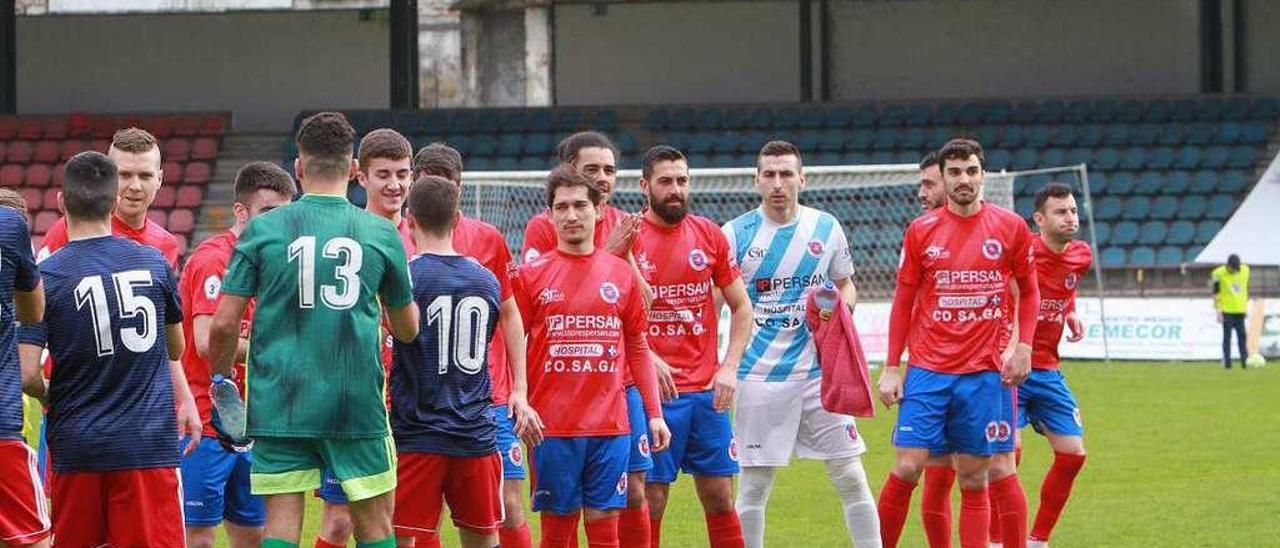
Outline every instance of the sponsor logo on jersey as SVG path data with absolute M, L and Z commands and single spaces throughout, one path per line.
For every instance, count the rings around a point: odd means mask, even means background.
M 623 494 L 627 491 L 627 475 L 624 471 L 621 475 L 615 487 L 616 493 L 620 495 Z
M 508 460 L 516 466 L 521 466 L 523 462 L 523 455 L 521 446 L 519 442 L 513 442 L 507 452 Z
M 537 300 L 538 304 L 543 305 L 555 302 L 561 302 L 565 300 L 565 295 L 560 290 L 553 288 L 544 288 L 539 294 Z
M 1079 279 L 1078 275 L 1073 272 L 1067 274 L 1064 279 L 1064 285 L 1066 289 L 1071 290 L 1075 289 L 1078 285 Z
M 990 300 L 991 306 L 996 307 L 1001 306 L 1003 302 L 1003 298 L 1001 294 L 991 295 Z
M 603 355 L 605 351 L 603 345 L 597 344 L 554 344 L 549 349 L 549 353 L 551 357 L 599 357 Z
M 983 256 L 990 260 L 997 260 L 1002 256 L 1003 250 L 1003 246 L 1001 242 L 995 239 L 988 239 L 983 242 L 981 249 Z
M 548 331 L 573 330 L 604 330 L 621 328 L 621 321 L 617 316 L 607 315 L 578 315 L 572 314 L 566 315 L 559 314 L 546 317 Z
M 696 248 L 689 252 L 688 259 L 689 265 L 696 271 L 701 271 L 706 269 L 708 265 L 708 260 L 707 256 L 703 250 Z
M 659 285 L 653 285 L 652 289 L 655 299 L 667 299 L 689 297 L 701 297 L 710 294 L 711 290 L 711 282 L 707 280 L 699 282 Z
M 796 276 L 772 278 L 758 278 L 754 281 L 757 292 L 767 292 L 773 290 L 781 290 L 799 287 L 805 289 L 823 284 L 826 280 L 824 275 L 820 274 L 805 276 Z
M 811 240 L 807 246 L 807 250 L 809 254 L 815 257 L 820 257 L 823 253 L 825 249 L 823 243 L 817 240 Z
M 646 273 L 653 272 L 657 270 L 656 266 L 649 260 L 646 252 L 641 252 L 636 257 L 637 266 L 638 266 L 642 273 Z
M 603 282 L 600 286 L 599 293 L 601 298 L 607 303 L 611 304 L 615 304 L 619 301 L 620 293 L 616 285 L 610 282 Z
M 925 251 L 925 257 L 929 260 L 936 260 L 949 258 L 949 252 L 945 247 L 937 245 L 929 245 Z
M 607 357 L 612 358 L 616 358 L 619 354 L 618 350 L 616 346 L 611 345 L 606 351 Z
M 938 307 L 949 309 L 974 308 L 985 306 L 988 302 L 988 297 L 981 295 L 970 296 L 944 295 L 938 297 Z
M 642 457 L 649 458 L 651 454 L 650 443 L 647 434 L 642 434 L 637 441 L 637 449 Z
M 204 292 L 207 299 L 211 300 L 216 299 L 220 292 L 221 286 L 221 281 L 219 277 L 215 275 L 210 275 L 203 283 Z
M 652 310 L 649 314 L 649 319 L 650 323 L 690 323 L 695 321 L 695 313 L 689 310 L 682 309 L 680 310 Z
M 749 259 L 763 259 L 767 253 L 767 249 L 762 247 L 749 247 L 745 256 Z
M 1003 276 L 998 270 L 937 270 L 934 275 L 936 284 L 940 286 L 944 286 L 954 284 L 978 284 L 993 283 L 1003 281 Z

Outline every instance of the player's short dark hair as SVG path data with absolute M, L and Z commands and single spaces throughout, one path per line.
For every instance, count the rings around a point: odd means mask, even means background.
M 28 208 L 25 198 L 18 192 L 10 188 L 4 187 L 0 187 L 0 207 L 8 207 L 22 213 L 24 217 L 28 217 L 28 223 L 30 222 Z
M 335 112 L 321 112 L 304 119 L 301 123 L 295 137 L 295 142 L 300 154 L 306 156 L 304 167 L 305 172 L 321 178 L 330 177 L 345 177 L 349 169 L 354 145 L 355 131 L 343 114 Z
M 374 158 L 381 158 L 395 161 L 409 158 L 413 155 L 412 146 L 403 135 L 393 129 L 381 128 L 372 131 L 364 136 L 359 143 L 357 155 L 361 170 L 367 172 L 367 166 Z
M 140 154 L 145 153 L 158 148 L 158 141 L 155 136 L 145 130 L 135 127 L 129 127 L 115 132 L 113 136 L 110 148 L 125 152 Z
M 953 138 L 946 143 L 937 153 L 940 169 L 945 169 L 945 164 L 947 160 L 965 160 L 975 156 L 978 158 L 980 166 L 985 170 L 985 156 L 981 145 L 978 141 L 968 138 Z
M 647 180 L 652 176 L 653 168 L 658 162 L 669 161 L 687 160 L 686 156 L 676 148 L 668 145 L 657 145 L 647 150 L 644 155 L 642 161 L 642 177 Z
M 297 192 L 297 187 L 295 182 L 288 172 L 274 163 L 265 161 L 255 161 L 241 167 L 235 175 L 234 184 L 235 201 L 244 204 L 259 190 L 271 190 L 288 197 L 294 196 Z
M 63 200 L 67 215 L 79 219 L 94 220 L 106 218 L 114 207 L 118 191 L 117 169 L 114 163 L 104 154 L 94 151 L 85 151 L 74 156 L 64 165 Z
M 599 206 L 603 199 L 602 191 L 586 177 L 581 174 L 570 164 L 562 163 L 554 168 L 548 175 L 546 183 L 546 202 L 548 208 L 552 207 L 557 190 L 561 188 L 570 188 L 580 186 L 587 189 L 589 199 L 594 205 Z
M 937 151 L 930 151 L 923 156 L 919 163 L 919 170 L 923 171 L 933 166 L 939 165 L 939 157 Z
M 456 220 L 460 198 L 460 190 L 454 182 L 446 178 L 432 175 L 424 175 L 416 180 L 411 186 L 407 200 L 408 211 L 418 226 L 425 232 L 440 236 L 447 235 L 452 231 Z
M 583 131 L 571 135 L 561 140 L 557 147 L 557 155 L 560 163 L 573 164 L 581 150 L 587 148 L 603 148 L 611 150 L 616 158 L 620 154 L 617 147 L 605 134 L 595 131 Z
M 1070 186 L 1061 182 L 1048 182 L 1035 194 L 1033 205 L 1035 211 L 1040 212 L 1049 198 L 1066 198 L 1072 195 L 1072 190 Z
M 761 148 L 757 156 L 757 162 L 761 157 L 772 156 L 796 156 L 798 164 L 802 163 L 802 156 L 800 150 L 793 144 L 787 141 L 781 140 L 773 140 L 764 144 Z
M 1228 269 L 1234 272 L 1239 271 L 1241 266 L 1241 259 L 1239 255 L 1234 253 L 1229 255 L 1227 262 Z
M 455 182 L 460 182 L 463 169 L 462 155 L 455 148 L 443 143 L 432 143 L 421 148 L 414 157 L 412 163 L 412 169 L 415 180 L 425 174 L 445 178 Z

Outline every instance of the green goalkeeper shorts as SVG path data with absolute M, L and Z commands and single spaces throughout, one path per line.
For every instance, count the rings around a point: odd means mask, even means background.
M 328 465 L 340 482 L 349 501 L 360 501 L 390 492 L 396 487 L 396 453 L 392 437 L 388 435 L 382 438 L 347 439 L 256 437 L 252 448 L 251 491 L 254 495 L 266 495 L 305 492 L 321 487 L 321 469 Z

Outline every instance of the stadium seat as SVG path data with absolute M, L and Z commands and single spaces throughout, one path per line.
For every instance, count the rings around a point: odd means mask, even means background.
M 1130 220 L 1142 220 L 1147 218 L 1150 213 L 1151 205 L 1150 198 L 1143 196 L 1131 196 L 1124 201 L 1123 210 L 1121 215 L 1123 219 Z
M 22 185 L 24 181 L 24 170 L 21 165 L 7 164 L 0 168 L 0 186 L 9 187 L 18 187 Z
M 1146 167 L 1149 169 L 1163 170 L 1172 167 L 1175 158 L 1173 149 L 1166 147 L 1157 147 L 1151 151 L 1147 159 Z
M 43 193 L 40 189 L 30 188 L 24 188 L 19 191 L 27 205 L 29 212 L 33 213 L 42 209 L 43 209 Z
M 1043 148 L 1048 145 L 1052 135 L 1049 126 L 1043 125 L 1035 125 L 1028 128 L 1027 133 L 1026 146 L 1037 148 Z
M 1150 196 L 1159 193 L 1162 187 L 1163 183 L 1160 173 L 1153 171 L 1144 171 L 1137 175 L 1132 191 L 1134 194 Z
M 52 210 L 44 210 L 36 215 L 33 222 L 33 232 L 41 235 L 46 234 L 49 230 L 57 221 L 60 217 L 60 214 Z
M 149 209 L 146 215 L 148 219 L 162 227 L 165 227 L 167 223 L 168 215 L 166 211 L 154 208 Z
M 1192 245 L 1185 248 L 1184 256 L 1187 262 L 1194 262 L 1197 258 L 1203 249 L 1204 245 Z
M 1129 221 L 1124 221 L 1114 225 L 1111 234 L 1109 241 L 1113 244 L 1118 245 L 1130 245 L 1137 241 L 1140 232 L 1140 228 L 1135 222 Z
M 1168 226 L 1162 221 L 1149 221 L 1141 225 L 1137 243 L 1144 245 L 1156 245 L 1164 242 L 1168 231 Z
M 1207 97 L 1200 100 L 1198 106 L 1196 113 L 1196 119 L 1204 121 L 1217 121 L 1223 118 L 1223 103 L 1222 99 L 1215 97 Z
M 1021 148 L 1014 152 L 1010 161 L 1012 169 L 1032 169 L 1038 167 L 1038 154 L 1036 149 L 1032 148 Z
M 1076 127 L 1071 125 L 1058 126 L 1052 133 L 1049 142 L 1050 145 L 1056 147 L 1066 147 L 1075 146 L 1078 140 L 1078 131 Z
M 894 128 L 883 128 L 875 132 L 872 144 L 872 148 L 876 150 L 892 150 L 898 147 L 901 140 L 901 130 Z
M 166 228 L 172 232 L 182 234 L 189 234 L 195 228 L 195 217 L 190 209 L 173 209 L 169 214 Z
M 1122 247 L 1114 246 L 1103 248 L 1101 255 L 1101 263 L 1104 268 L 1117 268 L 1125 266 L 1126 258 L 1125 250 Z
M 153 208 L 168 209 L 173 207 L 175 203 L 177 191 L 175 187 L 171 185 L 162 185 L 157 191 L 152 204 Z
M 1232 145 L 1237 144 L 1240 140 L 1243 132 L 1243 128 L 1240 124 L 1232 122 L 1226 122 L 1217 126 L 1210 140 L 1211 143 L 1221 145 Z
M 1198 107 L 1195 101 L 1190 99 L 1180 99 L 1174 101 L 1169 119 L 1176 122 L 1188 122 L 1196 119 L 1198 115 Z
M 1235 202 L 1232 196 L 1227 194 L 1215 194 L 1209 199 L 1206 207 L 1205 216 L 1208 219 L 1227 219 L 1235 209 Z
M 1202 246 L 1207 244 L 1223 226 L 1223 222 L 1216 220 L 1204 220 L 1197 225 L 1196 234 L 1193 243 Z
M 1107 123 L 1112 122 L 1116 118 L 1119 105 L 1117 101 L 1110 99 L 1099 99 L 1094 102 L 1092 110 L 1088 121 L 1096 123 Z
M 1247 122 L 1242 125 L 1239 143 L 1246 145 L 1261 145 L 1266 144 L 1269 138 L 1269 130 L 1268 125 L 1260 122 Z
M 1191 145 L 1205 146 L 1211 143 L 1215 133 L 1215 129 L 1211 124 L 1197 123 L 1189 125 L 1185 129 L 1183 143 Z
M 961 125 L 968 127 L 972 127 L 980 125 L 985 117 L 987 109 L 985 105 L 975 102 L 966 102 L 960 106 L 956 120 Z
M 1178 149 L 1174 156 L 1173 162 L 1171 167 L 1178 169 L 1193 169 L 1199 166 L 1201 159 L 1200 148 L 1193 146 L 1183 146 Z
M 1133 193 L 1137 185 L 1137 179 L 1132 173 L 1126 172 L 1119 172 L 1111 175 L 1108 179 L 1108 193 L 1112 195 L 1123 196 L 1127 196 Z
M 1098 244 L 1104 246 L 1110 243 L 1111 230 L 1112 232 L 1111 223 L 1099 221 L 1093 225 L 1093 233 L 1097 240 Z
M 1187 220 L 1178 220 L 1169 225 L 1169 229 L 1165 239 L 1165 243 L 1175 245 L 1183 245 L 1190 244 L 1193 240 L 1195 236 L 1196 230 L 1195 224 Z
M 1205 211 L 1207 207 L 1207 201 L 1202 194 L 1191 194 L 1183 197 L 1180 202 L 1176 216 L 1178 219 L 1197 220 L 1204 216 Z
M 52 171 L 49 165 L 45 164 L 32 164 L 26 168 L 25 179 L 26 185 L 34 187 L 46 187 L 50 185 L 52 181 Z
M 1104 145 L 1117 146 L 1127 146 L 1130 142 L 1130 138 L 1132 131 L 1131 126 L 1122 124 L 1114 124 L 1116 125 L 1107 126 L 1103 134 L 1101 143 Z
M 65 164 L 59 163 L 52 168 L 52 186 L 61 188 L 65 174 Z
M 1253 147 L 1244 145 L 1232 147 L 1229 152 L 1227 166 L 1234 168 L 1247 168 L 1251 167 L 1256 163 L 1258 155 L 1257 150 Z
M 1123 202 L 1118 196 L 1110 195 L 1096 201 L 1097 206 L 1094 212 L 1095 217 L 1099 220 L 1110 221 L 1119 219 L 1123 208 Z
M 1176 216 L 1179 203 L 1178 197 L 1168 194 L 1157 196 L 1152 202 L 1150 216 L 1152 219 L 1163 220 L 1171 220 Z
M 201 186 L 186 185 L 179 188 L 176 195 L 174 206 L 178 208 L 194 208 L 199 206 L 203 197 L 203 190 Z
M 33 153 L 32 145 L 28 142 L 24 141 L 13 141 L 8 143 L 6 150 L 6 161 L 15 164 L 25 164 L 30 163 Z
M 693 114 L 694 118 L 692 129 L 696 129 L 705 131 L 721 129 L 722 113 L 719 108 L 711 107 L 700 108 Z M 678 121 L 683 122 L 683 112 L 675 116 Z M 816 125 L 809 127 L 819 127 Z M 801 122 L 804 121 L 802 116 Z
M 1009 169 L 1012 158 L 1008 151 L 1004 149 L 993 149 L 986 152 L 986 158 L 988 165 L 988 169 L 993 171 L 998 170 Z
M 1192 194 L 1203 195 L 1211 193 L 1215 191 L 1217 187 L 1217 178 L 1216 173 L 1212 170 L 1200 170 L 1193 173 L 1188 190 Z
M 1191 178 L 1190 172 L 1182 171 L 1173 171 L 1168 173 L 1164 178 L 1164 185 L 1161 192 L 1176 195 L 1185 194 L 1190 186 Z
M 1153 248 L 1144 246 L 1134 248 L 1130 254 L 1128 264 L 1135 267 L 1153 267 L 1156 263 L 1156 253 Z
M 1034 208 L 1033 205 L 1033 198 L 1026 197 L 1022 198 L 1018 198 L 1015 202 L 1015 210 L 1018 214 L 1027 219 L 1031 219 Z
M 191 145 L 190 141 L 184 138 L 172 138 L 164 141 L 162 148 L 162 156 L 165 160 L 173 162 L 185 162 L 190 159 Z
M 58 161 L 60 157 L 60 143 L 55 141 L 40 141 L 35 144 L 31 160 L 35 163 L 50 164 Z
M 1144 147 L 1129 147 L 1124 152 L 1119 167 L 1128 170 L 1136 170 L 1145 167 L 1147 161 L 1148 153 Z
M 907 123 L 909 112 L 906 107 L 900 104 L 889 104 L 881 107 L 878 123 L 879 127 L 896 127 L 905 125 L 912 126 L 924 125 L 923 124 Z
M 1082 146 L 1070 148 L 1066 152 L 1066 159 L 1068 163 L 1072 165 L 1087 164 L 1092 160 L 1093 153 L 1091 149 L 1087 147 Z
M 498 145 L 497 154 L 500 156 L 520 156 L 523 149 L 524 135 L 517 133 L 502 133 L 498 138 Z
M 1062 166 L 1067 164 L 1067 154 L 1065 149 L 1056 147 L 1044 150 L 1040 157 L 1037 167 L 1049 167 Z
M 1212 146 L 1202 151 L 1201 167 L 1212 169 L 1220 169 L 1227 166 L 1230 156 L 1230 149 L 1223 146 Z
M 49 188 L 44 190 L 40 204 L 40 209 L 47 211 L 58 211 L 59 207 L 58 198 L 61 192 L 59 188 Z
M 202 120 L 200 117 L 189 115 L 177 115 L 173 117 L 173 135 L 183 137 L 191 137 L 197 135 L 200 131 Z
M 1092 167 L 1105 171 L 1114 169 L 1119 165 L 1120 159 L 1120 153 L 1118 149 L 1111 147 L 1100 147 L 1095 155 Z
M 19 121 L 17 117 L 13 116 L 0 116 L 0 141 L 9 141 L 16 138 L 18 129 Z
M 190 158 L 194 160 L 211 160 L 216 159 L 218 152 L 218 147 L 217 140 L 213 138 L 203 137 L 195 139 L 192 143 L 190 153 Z
M 175 162 L 167 162 L 167 161 L 162 164 L 162 184 L 175 184 L 183 180 L 183 171 L 182 164 Z
M 209 137 L 221 136 L 225 132 L 226 118 L 221 114 L 210 114 L 203 117 L 197 135 Z
M 77 139 L 63 140 L 59 146 L 59 157 L 62 162 L 70 159 L 70 158 L 83 151 L 87 150 L 87 145 L 85 142 Z
M 22 117 L 18 120 L 17 139 L 30 141 L 34 141 L 42 138 L 44 132 L 42 123 L 39 118 L 29 117 Z
M 1218 190 L 1225 193 L 1233 194 L 1237 194 L 1242 192 L 1250 186 L 1250 182 L 1246 172 L 1238 170 L 1231 170 L 1223 173 L 1219 179 Z
M 916 126 L 916 127 L 928 125 L 933 122 L 933 109 L 930 104 L 920 103 L 916 103 L 906 107 L 906 117 L 904 121 L 906 126 Z

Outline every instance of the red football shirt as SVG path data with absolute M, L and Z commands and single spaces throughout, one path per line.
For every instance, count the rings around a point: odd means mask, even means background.
M 129 225 L 113 214 L 111 218 L 113 235 L 129 239 L 143 245 L 149 246 L 161 251 L 166 260 L 174 270 L 178 270 L 179 248 L 177 237 L 147 217 L 142 228 L 135 228 Z M 45 236 L 42 248 L 38 253 L 38 257 L 42 259 L 66 245 L 68 241 L 65 217 L 57 220 Z
M 197 354 L 193 323 L 196 316 L 215 314 L 221 295 L 221 281 L 232 255 L 238 237 L 229 231 L 212 237 L 200 244 L 190 256 L 179 280 L 179 293 L 182 303 L 185 346 L 181 359 L 186 377 L 200 414 L 206 436 L 217 436 L 212 426 L 211 413 L 212 404 L 209 392 L 212 372 L 208 359 Z M 240 325 L 241 337 L 248 337 L 253 311 L 253 301 L 251 300 Z M 233 376 L 243 395 L 244 364 L 238 362 L 233 370 Z
M 1032 364 L 1035 369 L 1057 369 L 1060 362 L 1058 348 L 1064 328 L 1065 316 L 1073 310 L 1078 285 L 1085 275 L 1092 262 L 1092 250 L 1085 241 L 1071 240 L 1061 253 L 1051 250 L 1041 237 L 1032 237 L 1035 266 L 1041 298 L 1033 344 Z
M 715 308 L 712 287 L 724 288 L 742 276 L 725 236 L 717 224 L 703 217 L 690 215 L 673 227 L 663 227 L 645 220 L 641 225 L 634 252 L 639 270 L 651 287 L 654 295 L 649 314 L 649 344 L 652 350 L 672 367 L 673 378 L 680 393 L 703 391 L 711 382 L 719 365 L 717 348 L 718 312 Z
M 648 417 L 661 417 L 655 372 L 649 359 L 645 335 L 647 324 L 643 299 L 636 287 L 634 273 L 629 263 L 603 251 L 579 256 L 555 250 L 526 263 L 518 269 L 514 283 L 516 298 L 528 336 L 529 400 L 546 423 L 545 435 L 559 437 L 624 435 L 631 431 L 624 394 L 622 368 L 630 369 L 638 381 Z M 626 362 L 619 358 L 625 340 Z
M 544 211 L 532 217 L 528 222 L 525 230 L 523 246 L 521 254 L 522 262 L 529 262 L 534 258 L 557 248 L 558 244 L 554 226 L 550 219 L 549 212 Z M 597 220 L 593 238 L 597 249 L 601 249 L 614 228 L 628 214 L 624 211 L 610 205 L 605 205 L 603 215 Z
M 500 287 L 500 302 L 504 302 L 512 296 L 511 277 L 514 265 L 505 239 L 496 227 L 485 222 L 461 215 L 453 233 L 452 242 L 455 250 L 460 254 L 474 259 L 496 276 Z M 492 381 L 493 401 L 494 405 L 503 405 L 507 403 L 511 388 L 510 370 L 507 363 L 505 341 L 500 328 L 495 330 L 488 353 L 488 363 Z
M 916 293 L 907 339 L 911 365 L 947 374 L 962 374 L 986 371 L 1000 371 L 1002 367 L 1000 356 L 1012 336 L 1009 317 L 1015 313 L 1009 295 L 1010 281 L 1015 278 L 1028 278 L 1032 267 L 1031 235 L 1023 219 L 1011 211 L 989 204 L 985 204 L 974 216 L 962 217 L 943 207 L 927 213 L 913 221 L 906 230 L 897 284 L 916 287 Z

